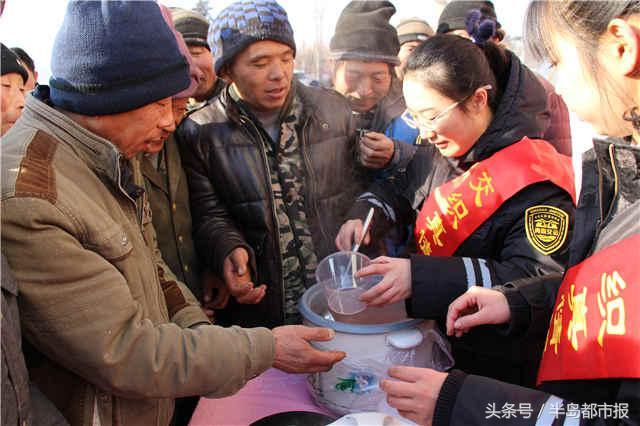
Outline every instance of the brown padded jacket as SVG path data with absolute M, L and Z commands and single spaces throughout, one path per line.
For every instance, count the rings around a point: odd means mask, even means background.
M 194 297 L 164 264 L 157 249 L 148 206 L 143 196 L 133 199 L 121 186 L 124 160 L 114 145 L 80 126 L 65 115 L 46 104 L 46 86 L 38 90 L 41 100 L 29 95 L 21 118 L 2 139 L 2 249 L 19 285 L 23 333 L 31 348 L 26 364 L 32 379 L 72 425 L 168 425 L 172 415 L 174 398 L 191 395 L 225 396 L 234 393 L 250 379 L 271 366 L 274 354 L 274 338 L 268 329 L 223 328 L 210 325 Z M 134 176 L 140 177 L 133 164 Z

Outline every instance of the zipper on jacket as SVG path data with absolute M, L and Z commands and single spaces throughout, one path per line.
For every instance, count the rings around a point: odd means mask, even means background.
M 615 206 L 615 201 L 618 197 L 619 189 L 619 177 L 615 162 L 615 146 L 611 143 L 608 148 L 610 165 L 611 165 L 614 179 L 614 192 L 610 206 L 605 214 L 603 210 L 603 195 L 602 197 L 603 182 L 601 173 L 598 173 L 599 196 L 600 212 L 601 218 L 597 221 L 596 232 L 592 241 L 591 247 L 588 253 L 588 257 L 592 255 L 595 249 L 599 237 L 605 225 L 608 221 L 612 213 Z
M 121 172 L 120 161 L 122 157 L 119 153 L 116 158 L 117 168 L 117 184 L 118 188 L 121 192 L 128 199 L 135 205 L 135 202 L 124 189 L 121 185 Z
M 118 154 L 117 159 L 117 185 L 120 192 L 133 204 L 133 208 L 134 214 L 138 223 L 137 223 L 141 231 L 144 232 L 142 224 L 142 221 L 144 205 L 140 208 L 139 212 L 138 206 L 134 199 L 127 193 L 121 185 L 121 172 L 120 161 L 122 155 Z
M 613 173 L 614 177 L 614 193 L 611 204 L 603 220 L 603 224 L 607 222 L 612 213 L 615 206 L 615 200 L 617 200 L 619 193 L 619 179 L 618 172 L 616 167 L 615 158 L 615 147 L 612 143 L 608 148 L 609 154 L 609 158 Z
M 271 184 L 270 176 L 271 174 L 270 170 L 264 149 L 264 139 L 258 128 L 255 125 L 247 116 L 240 115 L 240 122 L 244 125 L 249 125 L 255 132 L 258 137 L 260 144 L 259 149 L 265 170 L 267 188 L 270 196 L 272 219 L 277 238 L 278 265 L 280 272 L 281 298 L 282 306 L 280 313 L 281 321 L 284 322 L 284 310 L 286 305 L 285 294 L 285 286 L 283 272 L 283 266 L 282 255 L 280 247 L 280 233 L 279 226 L 275 210 L 275 198 Z

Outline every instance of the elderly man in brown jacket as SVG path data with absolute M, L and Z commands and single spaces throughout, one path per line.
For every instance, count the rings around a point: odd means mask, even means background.
M 155 2 L 108 1 L 100 2 L 70 2 L 53 50 L 51 87 L 42 86 L 27 99 L 22 117 L 2 139 L 2 249 L 20 287 L 20 316 L 29 348 L 25 357 L 31 378 L 72 425 L 167 425 L 172 415 L 174 398 L 190 395 L 227 396 L 271 366 L 292 372 L 322 371 L 345 356 L 343 352 L 320 352 L 309 346 L 309 340 L 330 340 L 331 331 L 297 326 L 266 329 L 219 328 L 210 324 L 190 291 L 171 274 L 159 255 L 144 190 L 136 183 L 140 175 L 134 156 L 142 152 L 157 152 L 174 127 L 170 97 L 189 86 L 188 67 Z

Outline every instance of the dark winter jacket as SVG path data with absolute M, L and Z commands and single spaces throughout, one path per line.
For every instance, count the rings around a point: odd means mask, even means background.
M 223 261 L 231 251 L 238 247 L 244 247 L 250 253 L 255 283 L 267 284 L 266 296 L 259 305 L 232 305 L 229 310 L 234 315 L 228 321 L 247 326 L 276 326 L 283 322 L 284 283 L 282 279 L 282 262 L 278 238 L 278 225 L 264 144 L 264 133 L 238 106 L 225 89 L 219 97 L 184 120 L 176 134 L 183 149 L 182 158 L 189 182 L 196 250 L 206 266 L 221 276 Z M 295 93 L 304 105 L 303 125 L 300 131 L 301 149 L 306 171 L 306 215 L 309 221 L 316 254 L 319 259 L 335 251 L 335 237 L 350 205 L 365 185 L 364 171 L 356 164 L 355 133 L 348 104 L 337 92 L 295 84 Z
M 640 379 L 605 379 L 544 382 L 539 390 L 528 389 L 473 375 L 468 375 L 456 370 L 449 375 L 440 392 L 434 416 L 433 426 L 489 424 L 504 425 L 573 424 L 640 424 Z M 592 151 L 583 156 L 583 180 L 570 251 L 570 266 L 575 265 L 604 249 L 626 238 L 640 234 L 640 148 L 620 140 L 596 140 Z M 507 333 L 512 336 L 522 336 L 526 339 L 547 333 L 560 279 L 550 277 L 544 282 L 523 281 L 506 284 L 502 290 L 507 296 L 512 313 Z M 615 419 L 611 413 L 591 419 L 582 417 L 578 419 L 568 413 L 569 404 L 606 404 L 626 404 L 628 408 L 628 419 Z M 491 403 L 499 411 L 507 403 L 516 407 L 529 404 L 534 412 L 529 420 L 522 417 L 486 419 L 487 408 Z M 636 348 L 629 348 L 630 362 L 640 362 L 640 354 Z M 563 408 L 553 413 L 548 410 L 554 404 Z M 626 314 L 637 315 L 637 311 Z
M 452 257 L 411 256 L 412 280 L 412 297 L 407 300 L 408 313 L 414 317 L 444 319 L 449 304 L 473 285 L 489 287 L 521 278 L 562 272 L 568 260 L 568 243 L 564 244 L 551 254 L 545 255 L 532 246 L 527 237 L 525 229 L 525 209 L 538 205 L 554 206 L 569 215 L 568 241 L 572 229 L 574 205 L 571 195 L 548 180 L 528 186 L 503 203 L 494 214 L 472 233 L 458 248 Z M 474 164 L 487 158 L 504 148 L 520 141 L 525 137 L 540 138 L 548 123 L 546 95 L 535 75 L 519 61 L 515 55 L 510 54 L 511 68 L 499 105 L 488 128 L 468 153 L 459 158 L 446 158 L 439 154 L 433 145 L 420 146 L 406 169 L 382 183 L 377 183 L 366 193 L 361 196 L 349 215 L 352 219 L 364 217 L 371 204 L 381 206 L 374 217 L 374 235 L 391 222 L 388 218 L 393 217 L 396 224 L 413 223 L 425 200 L 434 189 L 466 171 Z M 526 372 L 537 368 L 539 351 L 534 350 L 542 341 L 524 343 L 479 330 L 454 342 L 454 358 L 458 367 L 516 383 L 533 383 L 534 376 Z
M 158 155 L 160 165 L 157 169 L 153 163 L 153 159 L 142 155 L 140 161 L 141 170 L 152 213 L 153 226 L 156 231 L 158 242 L 158 247 L 164 260 L 178 279 L 186 284 L 198 300 L 202 300 L 202 271 L 196 256 L 194 245 L 192 239 L 192 228 L 188 186 L 179 151 L 175 138 L 172 134 L 165 143 L 162 150 Z

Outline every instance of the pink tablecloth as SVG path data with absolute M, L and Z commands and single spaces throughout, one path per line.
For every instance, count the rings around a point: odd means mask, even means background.
M 276 369 L 271 369 L 247 383 L 237 394 L 230 397 L 218 399 L 201 398 L 190 422 L 190 426 L 244 426 L 272 414 L 289 411 L 308 411 L 322 413 L 332 416 L 333 414 L 315 404 L 308 392 L 305 381 L 305 375 L 288 374 Z

